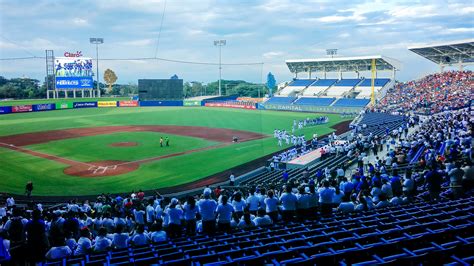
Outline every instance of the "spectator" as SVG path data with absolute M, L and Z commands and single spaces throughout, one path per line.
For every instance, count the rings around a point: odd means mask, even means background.
M 324 180 L 323 183 L 323 187 L 319 188 L 318 192 L 319 196 L 319 201 L 321 209 L 321 214 L 326 215 L 330 214 L 332 213 L 333 199 L 335 194 L 335 190 L 332 186 L 331 188 L 328 180 Z
M 94 241 L 93 250 L 96 252 L 100 252 L 108 250 L 111 246 L 112 242 L 111 240 L 107 238 L 107 229 L 103 227 L 102 227 L 98 230 L 98 234 L 95 240 Z
M 218 225 L 218 230 L 222 232 L 229 232 L 231 228 L 230 225 L 231 220 L 234 209 L 230 203 L 228 203 L 228 198 L 225 194 L 222 197 L 222 202 L 217 206 L 216 210 L 216 214 Z
M 295 214 L 297 201 L 297 197 L 292 193 L 292 190 L 290 186 L 285 186 L 284 189 L 285 192 L 280 196 L 280 201 L 282 205 L 281 207 L 282 213 L 282 219 L 287 222 L 293 220 L 293 218 Z
M 72 255 L 72 250 L 66 245 L 65 240 L 66 239 L 55 239 L 53 243 L 53 247 L 46 253 L 45 257 L 50 260 L 56 260 L 64 258 L 66 258 Z
M 160 221 L 156 221 L 151 227 L 151 231 L 149 236 L 150 240 L 154 243 L 163 242 L 167 241 L 167 236 L 166 232 L 162 229 L 162 224 Z
M 257 227 L 268 226 L 273 224 L 272 219 L 267 215 L 266 214 L 265 210 L 261 209 L 258 212 L 258 216 L 253 220 L 255 224 Z
M 198 205 L 200 214 L 201 214 L 202 220 L 202 228 L 204 233 L 209 234 L 213 234 L 215 230 L 215 222 L 216 224 L 215 215 L 215 211 L 217 207 L 217 205 L 216 201 L 211 199 L 210 196 L 210 191 L 205 191 L 203 198 L 204 196 L 204 198 L 199 201 Z
M 140 224 L 138 224 L 134 234 L 130 237 L 130 243 L 135 246 L 140 246 L 148 244 L 150 240 L 148 235 L 145 232 L 144 226 Z
M 184 217 L 186 228 L 186 234 L 191 236 L 196 234 L 196 221 L 197 217 L 196 217 L 199 212 L 197 205 L 196 207 L 196 202 L 193 196 L 188 196 L 187 200 L 183 207 Z

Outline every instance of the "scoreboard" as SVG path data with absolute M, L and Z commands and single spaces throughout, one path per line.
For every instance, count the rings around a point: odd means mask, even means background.
M 139 99 L 142 100 L 183 100 L 183 79 L 138 79 Z

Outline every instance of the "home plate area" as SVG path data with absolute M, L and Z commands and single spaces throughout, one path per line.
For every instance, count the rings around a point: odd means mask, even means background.
M 139 163 L 113 160 L 107 161 L 102 161 L 82 163 L 75 164 L 68 167 L 64 169 L 64 173 L 68 175 L 83 177 L 98 177 L 111 176 L 123 174 L 134 171 L 139 168 Z

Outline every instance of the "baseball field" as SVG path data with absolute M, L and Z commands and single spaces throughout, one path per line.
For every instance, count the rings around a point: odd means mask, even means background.
M 291 129 L 292 121 L 327 115 L 331 121 L 327 124 L 304 128 L 295 133 L 306 135 L 309 139 L 314 132 L 321 135 L 335 131 L 332 127 L 344 121 L 338 114 L 323 114 L 200 107 L 137 107 L 135 108 L 107 108 L 73 109 L 57 111 L 14 114 L 0 116 L 0 192 L 23 194 L 26 182 L 33 181 L 34 185 L 33 195 L 53 196 L 94 195 L 104 192 L 116 193 L 142 189 L 147 190 L 169 188 L 194 184 L 216 174 L 228 176 L 228 170 L 282 149 L 273 137 L 273 129 Z M 234 135 L 240 139 L 236 144 L 232 142 Z

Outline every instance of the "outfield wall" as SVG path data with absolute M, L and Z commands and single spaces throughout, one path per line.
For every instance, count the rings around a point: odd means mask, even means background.
M 210 107 L 233 108 L 253 110 L 277 110 L 284 111 L 307 112 L 330 113 L 357 113 L 364 108 L 356 107 L 310 106 L 271 104 L 265 104 L 249 102 L 238 102 L 234 100 L 201 101 L 191 100 L 166 100 L 160 101 L 156 100 L 150 101 L 123 100 L 119 101 L 114 101 L 108 100 L 106 101 L 94 101 L 72 102 L 59 101 L 48 103 L 24 105 L 0 106 L 0 115 L 5 114 L 17 113 L 34 112 L 69 109 L 90 108 L 102 108 L 125 107 L 140 107 L 189 106 L 203 106 Z

